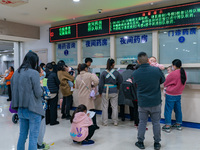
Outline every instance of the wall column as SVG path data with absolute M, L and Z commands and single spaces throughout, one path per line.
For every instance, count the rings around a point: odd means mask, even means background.
M 14 42 L 14 66 L 15 70 L 19 68 L 20 64 L 20 42 Z
M 78 64 L 81 63 L 83 63 L 83 58 L 82 45 L 82 40 L 80 39 L 78 40 L 77 41 L 77 58 Z
M 158 31 L 152 31 L 152 56 L 156 57 L 157 59 L 158 64 L 159 62 L 159 38 Z
M 110 57 L 114 59 L 116 62 L 116 50 L 115 37 L 113 34 L 111 37 L 110 35 Z

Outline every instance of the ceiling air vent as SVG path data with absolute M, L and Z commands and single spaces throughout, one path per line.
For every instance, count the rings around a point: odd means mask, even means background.
M 0 4 L 7 5 L 5 6 L 15 7 L 28 3 L 28 0 L 0 0 Z

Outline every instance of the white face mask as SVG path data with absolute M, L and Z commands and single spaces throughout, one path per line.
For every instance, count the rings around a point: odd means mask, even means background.
M 172 67 L 172 71 L 174 71 L 175 70 L 173 66 Z

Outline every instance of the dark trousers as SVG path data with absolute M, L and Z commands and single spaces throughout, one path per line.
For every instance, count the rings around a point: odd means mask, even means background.
M 88 135 L 85 140 L 87 140 L 91 139 L 94 134 L 95 130 L 96 130 L 96 126 L 94 125 L 92 125 L 88 127 Z
M 135 124 L 137 127 L 139 123 L 139 119 L 138 106 L 138 102 L 137 101 L 133 101 L 134 109 L 134 118 Z
M 96 112 L 93 118 L 92 117 L 93 125 L 97 125 L 96 118 Z M 90 111 L 95 111 L 95 109 L 90 109 Z
M 57 93 L 56 97 L 55 97 L 51 99 L 47 100 L 47 104 L 46 117 L 46 124 L 50 124 L 49 123 L 52 125 L 56 123 L 57 119 L 57 109 L 58 99 L 58 95 Z
M 9 102 L 10 100 L 11 102 L 12 97 L 11 90 L 11 85 L 7 85 L 8 89 Z
M 66 98 L 64 95 L 63 100 L 61 112 L 62 114 L 66 114 L 68 116 L 72 116 L 70 114 L 70 110 L 73 100 L 73 98 L 71 94 L 70 96 L 66 96 Z
M 120 105 L 120 114 L 121 118 L 125 118 L 125 105 Z M 134 108 L 129 106 L 130 115 L 130 119 L 133 120 L 134 120 Z

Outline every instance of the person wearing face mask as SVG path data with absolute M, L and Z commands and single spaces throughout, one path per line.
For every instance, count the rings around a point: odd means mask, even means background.
M 164 86 L 166 89 L 166 95 L 165 110 L 164 114 L 165 118 L 165 126 L 162 127 L 162 130 L 169 133 L 173 127 L 177 129 L 178 130 L 182 130 L 181 126 L 182 122 L 182 118 L 181 103 L 181 95 L 185 87 L 187 76 L 185 71 L 182 67 L 182 63 L 181 60 L 177 59 L 176 59 L 172 61 L 172 69 L 173 71 L 168 75 L 164 84 Z M 176 124 L 175 124 L 171 126 L 171 114 L 173 109 L 174 109 L 176 118 Z

